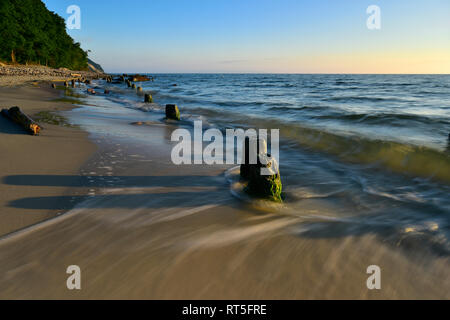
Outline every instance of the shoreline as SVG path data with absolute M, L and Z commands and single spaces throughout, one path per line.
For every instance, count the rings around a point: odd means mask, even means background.
M 27 197 L 44 197 L 49 195 L 58 196 L 62 199 L 82 193 L 83 189 L 61 187 L 53 188 L 34 187 L 20 178 L 26 174 L 32 174 L 43 179 L 50 174 L 77 174 L 86 161 L 95 153 L 96 147 L 88 138 L 88 134 L 77 128 L 43 122 L 44 129 L 40 136 L 33 137 L 29 135 L 17 125 L 0 116 L 0 147 L 6 156 L 4 161 L 0 162 L 0 191 L 2 195 L 0 199 L 1 215 L 0 236 L 3 237 L 56 217 L 76 204 L 63 200 L 54 204 L 52 209 L 35 210 L 31 212 L 17 208 L 16 203 Z M 52 89 L 48 83 L 42 81 L 37 85 L 32 86 L 25 84 L 14 87 L 0 87 L 0 107 L 7 108 L 17 105 L 26 113 L 33 118 L 37 115 L 44 113 L 47 115 L 61 111 L 70 110 L 74 108 L 72 104 L 61 101 L 61 91 Z M 7 184 L 8 179 L 14 179 L 19 181 L 19 185 L 13 186 Z

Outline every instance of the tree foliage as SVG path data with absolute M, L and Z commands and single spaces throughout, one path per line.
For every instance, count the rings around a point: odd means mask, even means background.
M 56 68 L 64 67 L 74 70 L 83 70 L 87 69 L 87 53 L 81 49 L 80 44 L 75 42 L 67 33 L 64 19 L 55 13 L 48 10 L 45 5 L 41 0 L 0 0 L 0 60 L 15 62 L 14 59 L 19 63 L 36 63 Z

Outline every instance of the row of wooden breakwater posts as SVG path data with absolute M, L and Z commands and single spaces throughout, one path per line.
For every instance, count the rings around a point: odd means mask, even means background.
M 142 75 L 135 75 L 129 76 L 125 74 L 124 75 L 114 78 L 111 76 L 104 78 L 108 83 L 119 84 L 125 82 L 130 89 L 137 90 L 137 94 L 143 94 L 143 88 L 139 86 L 138 88 L 135 83 L 131 82 L 139 82 L 154 81 L 154 77 Z M 181 119 L 180 111 L 177 105 L 173 104 L 167 104 L 165 110 L 167 120 L 168 119 L 177 120 L 175 121 L 180 121 Z M 145 93 L 144 96 L 144 103 L 153 103 L 153 98 L 151 94 Z
M 108 82 L 106 83 L 119 84 L 126 83 L 128 87 L 137 90 L 138 94 L 143 94 L 143 88 L 139 86 L 138 88 L 135 83 L 131 82 L 137 82 L 154 81 L 154 77 L 142 75 L 133 75 L 129 76 L 125 74 L 118 77 L 106 76 L 101 78 Z M 174 104 L 166 104 L 166 118 L 179 121 L 181 120 L 181 115 L 178 106 Z M 68 88 L 70 87 L 75 88 L 77 84 L 84 83 L 88 85 L 91 84 L 91 80 L 83 78 L 79 78 L 68 81 L 64 81 L 64 87 Z M 145 93 L 144 96 L 144 103 L 153 103 L 153 98 L 151 94 Z M 92 88 L 88 88 L 87 92 L 94 95 L 98 93 Z M 104 94 L 108 94 L 111 92 L 105 88 Z M 52 83 L 52 88 L 56 88 L 56 84 Z M 98 77 L 94 79 L 101 79 Z
M 278 164 L 275 159 L 267 152 L 267 143 L 264 139 L 256 137 L 246 137 L 243 144 L 243 160 L 240 169 L 240 179 L 242 183 L 244 191 L 251 196 L 270 200 L 276 202 L 282 202 L 282 184 Z M 139 75 L 131 76 L 124 75 L 117 77 L 107 76 L 102 78 L 109 83 L 118 84 L 126 83 L 129 88 L 136 90 L 138 94 L 143 94 L 143 88 L 132 82 L 154 81 L 154 77 L 140 76 Z M 167 104 L 165 110 L 166 118 L 178 121 L 181 120 L 180 111 L 177 105 L 173 104 Z M 144 103 L 153 103 L 153 97 L 149 94 L 144 94 Z M 89 79 L 77 79 L 78 83 L 92 84 Z M 89 94 L 96 94 L 95 89 L 89 88 L 87 90 Z M 75 87 L 76 82 L 74 78 L 70 81 L 71 87 Z M 65 81 L 64 86 L 69 88 L 69 82 Z M 105 90 L 104 94 L 110 94 L 109 90 Z M 262 170 L 265 170 L 265 174 L 262 174 Z M 55 83 L 51 86 L 56 88 Z

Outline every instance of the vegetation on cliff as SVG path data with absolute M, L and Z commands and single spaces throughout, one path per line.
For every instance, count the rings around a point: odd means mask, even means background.
M 64 19 L 56 14 L 48 10 L 45 5 L 41 0 L 0 0 L 0 60 L 19 64 L 31 63 L 45 65 L 55 68 L 65 67 L 74 70 L 87 70 L 88 66 L 87 53 L 81 49 L 80 44 L 75 42 L 67 33 Z

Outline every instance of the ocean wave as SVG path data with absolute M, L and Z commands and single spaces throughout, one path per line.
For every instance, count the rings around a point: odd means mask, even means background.
M 411 145 L 399 142 L 382 140 L 373 140 L 368 138 L 353 136 L 344 136 L 317 129 L 288 124 L 281 128 L 281 135 L 295 140 L 302 146 L 313 150 L 328 153 L 346 162 L 362 164 L 372 164 L 374 167 L 383 168 L 393 172 L 406 175 L 412 177 L 420 177 L 440 181 L 450 185 L 450 156 L 447 152 L 427 147 Z
M 281 137 L 287 139 L 295 141 L 299 146 L 307 150 L 329 154 L 344 162 L 351 163 L 369 165 L 374 168 L 383 169 L 408 176 L 430 179 L 450 184 L 450 156 L 448 152 L 423 146 L 419 146 L 393 141 L 371 139 L 367 137 L 351 135 L 346 136 L 334 133 L 318 128 L 308 127 L 298 123 L 288 122 L 278 119 L 245 117 L 245 126 L 253 128 L 279 128 Z M 197 108 L 190 111 L 201 113 L 211 119 L 218 120 L 215 122 L 226 124 L 227 127 L 240 127 L 244 124 L 242 115 L 229 111 Z
M 163 94 L 159 94 L 156 96 L 160 99 L 170 99 L 181 102 L 185 103 L 205 105 L 224 107 L 255 107 L 268 106 L 266 107 L 278 106 L 287 107 L 294 106 L 294 104 L 287 102 L 282 102 L 260 101 L 250 101 L 228 100 L 223 100 L 207 99 L 206 96 L 198 96 L 198 97 L 179 95 Z
M 290 112 L 303 111 L 310 111 L 317 112 L 327 110 L 332 110 L 332 108 L 325 106 L 308 106 L 296 107 L 293 103 L 289 106 L 283 106 L 279 104 L 276 104 L 277 106 L 269 108 L 268 110 L 271 111 L 286 111 Z
M 449 124 L 450 126 L 450 121 L 443 119 L 438 119 L 425 116 L 418 115 L 412 114 L 397 114 L 393 113 L 371 114 L 364 113 L 360 114 L 339 114 L 319 115 L 312 117 L 316 119 L 327 120 L 334 120 L 353 121 L 361 123 L 374 124 L 391 124 L 395 122 L 398 123 L 401 121 L 402 126 L 409 126 L 411 125 L 410 121 L 419 122 L 427 124 L 433 123 L 438 124 Z
M 324 101 L 328 101 L 349 102 L 403 102 L 407 101 L 407 100 L 399 98 L 395 98 L 389 97 L 390 98 L 378 97 L 357 96 L 334 96 L 336 97 L 325 98 L 321 99 Z

